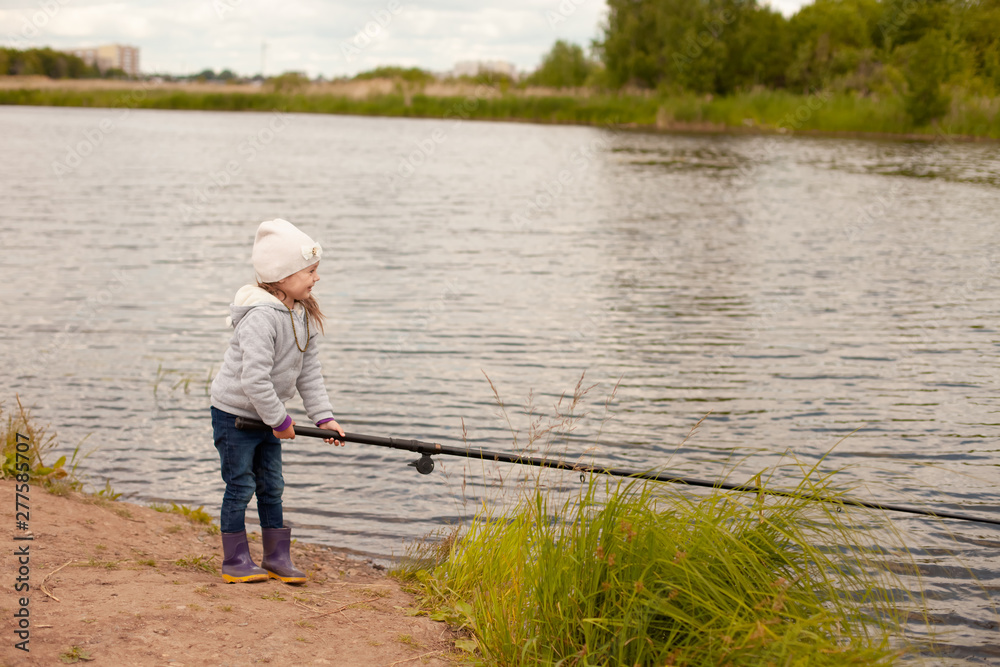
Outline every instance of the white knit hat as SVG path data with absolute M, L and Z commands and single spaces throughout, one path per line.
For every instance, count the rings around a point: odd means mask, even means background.
M 320 260 L 322 252 L 321 246 L 289 222 L 281 219 L 262 222 L 258 227 L 252 253 L 252 262 L 258 281 L 265 283 L 276 282 L 312 265 Z

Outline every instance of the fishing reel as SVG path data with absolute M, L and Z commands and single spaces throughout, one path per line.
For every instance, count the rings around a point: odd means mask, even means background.
M 408 464 L 411 467 L 415 467 L 418 473 L 424 475 L 430 474 L 434 469 L 434 461 L 428 453 L 422 453 L 421 458 Z

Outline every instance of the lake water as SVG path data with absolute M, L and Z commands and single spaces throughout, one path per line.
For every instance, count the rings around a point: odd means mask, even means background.
M 787 137 L 653 135 L 600 128 L 328 116 L 0 107 L 0 192 L 3 400 L 9 410 L 16 394 L 56 429 L 62 449 L 94 450 L 80 467 L 98 486 L 109 483 L 132 501 L 203 505 L 215 515 L 223 488 L 208 415 L 207 380 L 218 368 L 230 334 L 224 322 L 234 292 L 252 278 L 249 256 L 257 223 L 276 217 L 288 218 L 324 245 L 317 296 L 329 319 L 321 359 L 336 414 L 348 431 L 462 444 L 464 424 L 469 445 L 508 450 L 529 440 L 528 401 L 541 419 L 556 419 L 557 403 L 586 373 L 572 433 L 535 444 L 545 452 L 629 467 L 669 466 L 676 474 L 738 481 L 795 458 L 811 465 L 836 445 L 823 470 L 838 470 L 834 485 L 857 497 L 999 518 L 998 363 L 1000 161 L 996 144 L 902 143 Z M 285 446 L 285 512 L 297 536 L 380 558 L 402 553 L 405 542 L 466 518 L 524 471 L 445 460 L 427 477 L 406 466 L 416 456 L 352 444 L 342 450 L 303 437 Z M 1000 664 L 996 603 L 1000 586 L 1000 528 L 899 514 L 892 516 L 920 567 L 948 664 Z M 580 485 L 577 477 L 545 473 L 544 483 L 568 491 Z M 794 484 L 796 469 L 782 466 L 772 484 Z M 501 413 L 487 375 L 505 406 Z

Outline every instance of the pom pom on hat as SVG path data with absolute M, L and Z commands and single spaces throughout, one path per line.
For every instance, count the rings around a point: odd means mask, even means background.
M 261 222 L 257 230 L 252 253 L 252 262 L 258 281 L 265 283 L 276 282 L 308 267 L 320 260 L 322 252 L 321 246 L 289 222 L 282 219 Z

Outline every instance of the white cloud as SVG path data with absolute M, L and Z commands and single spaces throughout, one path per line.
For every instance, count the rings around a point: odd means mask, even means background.
M 267 74 L 296 69 L 327 76 L 351 74 L 380 65 L 418 66 L 437 71 L 449 70 L 457 61 L 472 59 L 504 59 L 525 70 L 535 67 L 556 39 L 566 39 L 588 48 L 607 12 L 605 0 L 517 0 L 471 3 L 466 0 L 430 0 L 423 2 L 399 0 L 143 0 L 109 2 L 105 0 L 0 0 L 0 41 L 15 47 L 46 46 L 62 48 L 124 42 L 140 46 L 143 70 L 179 73 L 228 68 L 245 75 L 260 72 L 261 42 L 266 42 Z M 373 25 L 383 23 L 370 42 L 350 63 L 341 51 L 368 24 Z M 790 14 L 806 0 L 771 0 L 775 8 Z
M 811 4 L 811 0 L 768 0 L 762 4 L 768 5 L 786 16 L 790 16 L 803 6 L 807 4 Z

